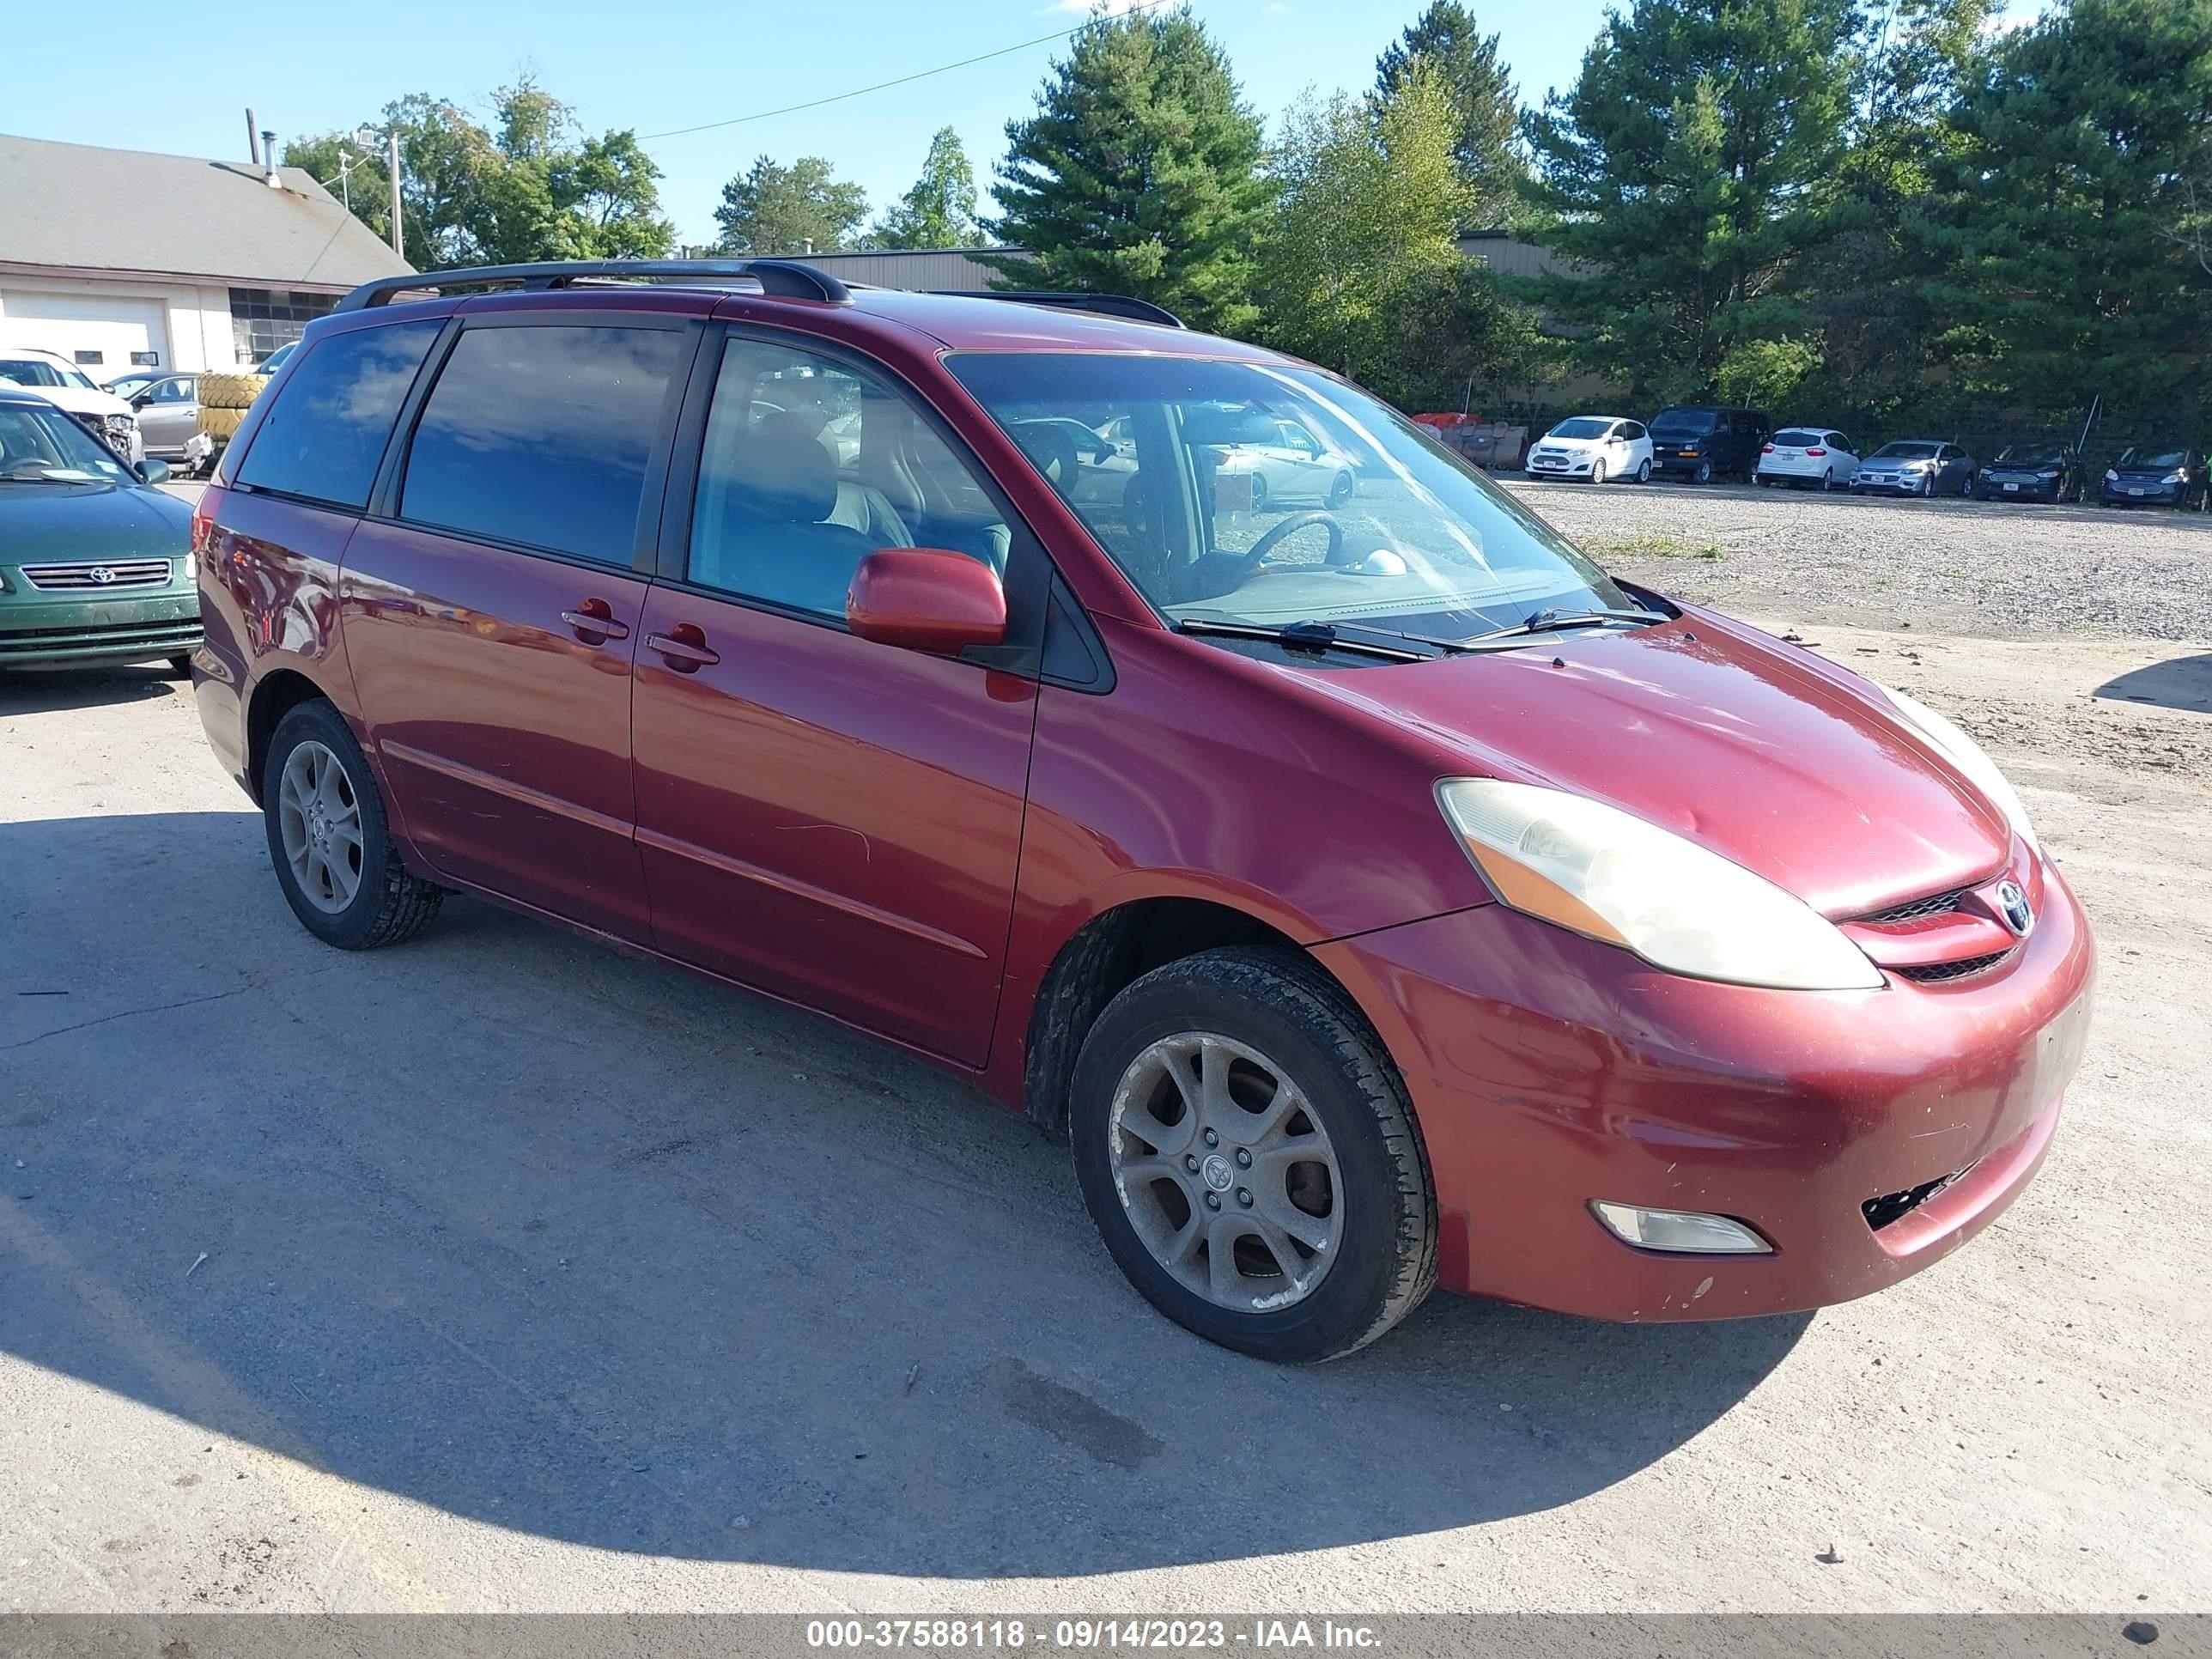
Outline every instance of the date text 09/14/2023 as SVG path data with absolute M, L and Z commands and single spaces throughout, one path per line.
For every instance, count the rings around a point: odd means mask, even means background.
M 1300 1619 L 1082 1618 L 1044 1619 L 924 1617 L 809 1620 L 805 1636 L 808 1647 L 817 1649 L 906 1649 L 928 1652 L 1018 1649 L 1031 1646 L 1071 1651 L 1248 1648 L 1262 1651 L 1305 1649 L 1373 1650 L 1380 1646 L 1379 1634 L 1368 1626 Z

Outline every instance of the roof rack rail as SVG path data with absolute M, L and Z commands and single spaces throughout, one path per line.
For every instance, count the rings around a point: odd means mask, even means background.
M 386 305 L 395 295 L 431 289 L 515 285 L 526 291 L 558 289 L 594 278 L 690 279 L 718 283 L 725 279 L 750 278 L 767 295 L 841 304 L 851 302 L 848 287 L 833 276 L 798 260 L 760 259 L 669 260 L 625 259 L 551 262 L 471 267 L 382 278 L 360 285 L 343 297 L 333 309 L 341 313 Z
M 1094 313 L 1181 329 L 1187 327 L 1178 316 L 1153 302 L 1133 296 L 1058 291 L 974 290 L 934 290 L 944 297 L 981 298 Z

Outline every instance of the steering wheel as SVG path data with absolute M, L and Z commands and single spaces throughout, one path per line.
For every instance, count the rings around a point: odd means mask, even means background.
M 1340 562 L 1346 533 L 1342 524 L 1329 512 L 1310 510 L 1290 514 L 1268 529 L 1242 556 L 1236 574 L 1240 580 L 1250 575 L 1284 538 L 1305 528 L 1318 525 L 1327 526 L 1328 539 L 1323 562 L 1333 565 Z

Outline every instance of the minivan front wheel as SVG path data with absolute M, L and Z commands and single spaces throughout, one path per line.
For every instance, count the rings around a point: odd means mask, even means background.
M 366 760 L 342 716 L 327 702 L 302 702 L 284 715 L 271 739 L 262 772 L 262 797 L 268 846 L 280 886 L 299 921 L 324 942 L 343 949 L 367 949 L 398 942 L 420 931 L 437 914 L 445 890 L 405 870 L 391 840 L 386 811 Z
M 1166 1316 L 1216 1343 L 1273 1361 L 1320 1361 L 1347 1353 L 1381 1335 L 1415 1307 L 1435 1282 L 1437 1218 L 1427 1164 L 1401 1084 L 1375 1036 L 1340 989 L 1293 951 L 1234 947 L 1207 951 L 1158 968 L 1124 989 L 1097 1019 L 1079 1054 L 1069 1105 L 1073 1157 L 1086 1205 L 1110 1252 L 1135 1287 Z

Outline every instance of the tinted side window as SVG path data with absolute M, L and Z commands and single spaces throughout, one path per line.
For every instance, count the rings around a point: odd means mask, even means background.
M 927 546 L 965 552 L 1005 574 L 1012 529 L 969 466 L 902 396 L 872 374 L 792 345 L 738 337 L 726 343 L 705 432 L 690 547 L 688 577 L 704 586 L 834 619 L 842 619 L 848 586 L 863 556 L 877 548 Z M 1080 465 L 1077 443 L 1063 432 L 1041 436 L 1071 470 Z
M 644 477 L 661 428 L 665 400 L 688 337 L 678 331 L 611 326 L 482 326 L 464 331 L 424 404 L 408 454 L 400 505 L 401 517 L 428 526 L 508 540 L 625 567 L 633 556 Z
M 1619 434 L 1629 441 L 1633 441 L 1644 439 L 1647 434 L 1646 430 L 1640 423 L 1627 422 L 1622 423 Z
M 241 483 L 356 509 L 364 507 L 399 406 L 442 324 L 429 319 L 325 337 L 306 356 L 264 420 L 235 477 Z

